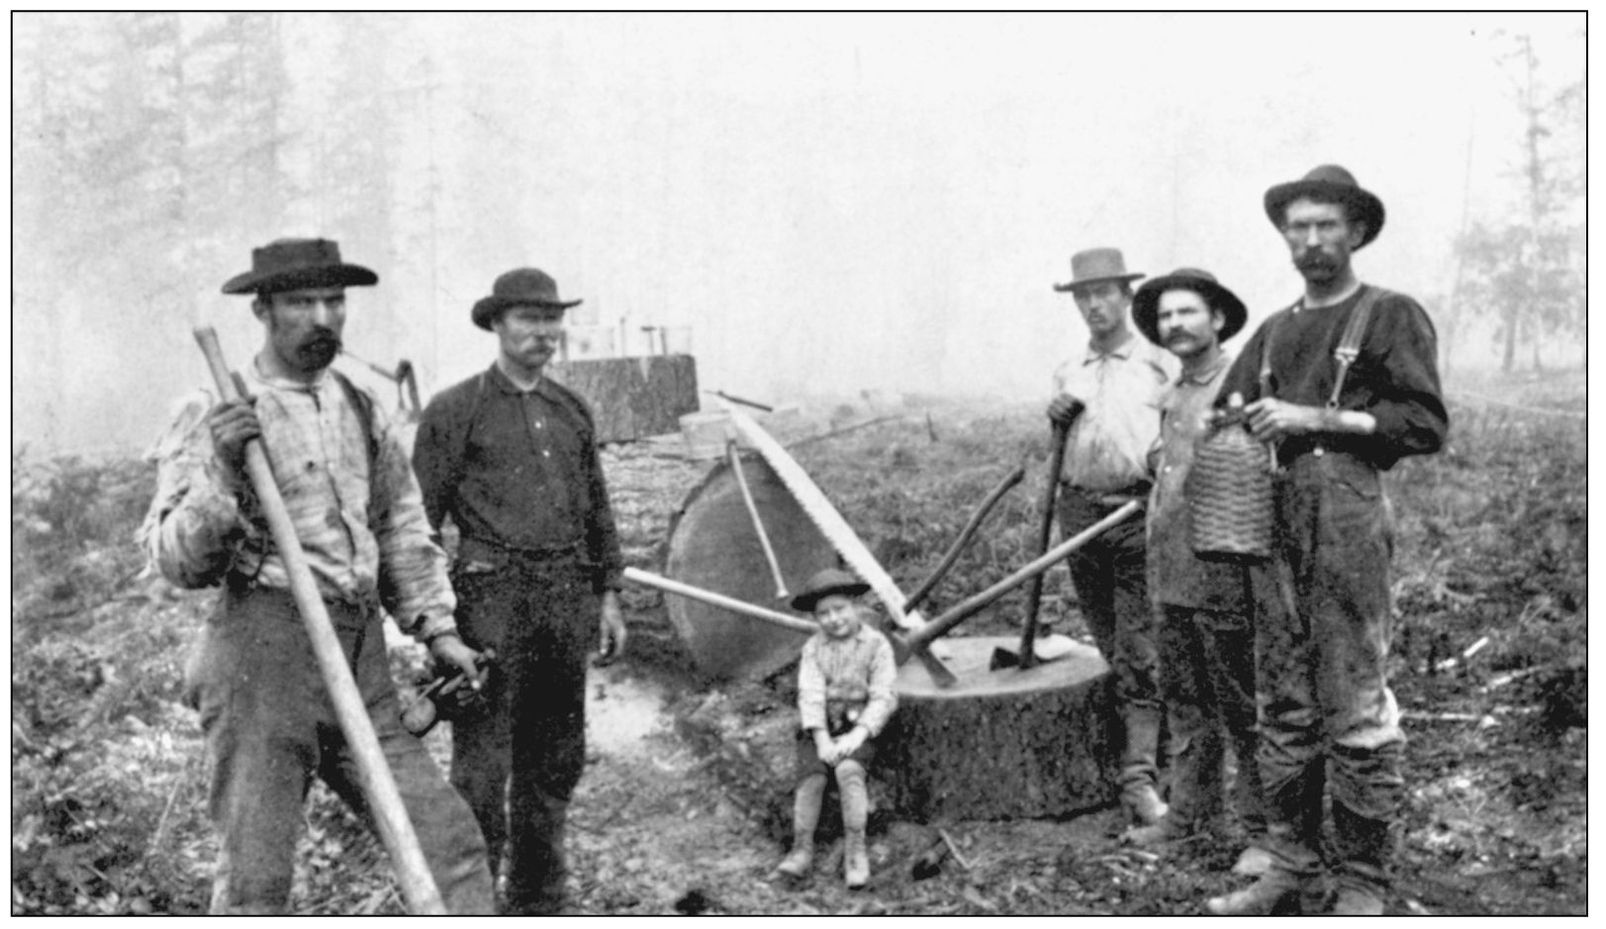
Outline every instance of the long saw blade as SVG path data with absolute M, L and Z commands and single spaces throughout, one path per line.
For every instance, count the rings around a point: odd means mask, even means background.
M 792 494 L 804 512 L 843 559 L 871 588 L 898 626 L 913 633 L 926 622 L 918 611 L 906 611 L 906 597 L 856 534 L 799 464 L 762 426 L 732 405 L 726 404 L 726 408 L 739 435 L 768 462 L 776 475 Z

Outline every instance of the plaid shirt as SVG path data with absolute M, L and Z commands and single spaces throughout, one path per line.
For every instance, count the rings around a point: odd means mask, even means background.
M 862 623 L 857 633 L 847 639 L 835 639 L 820 631 L 805 643 L 800 661 L 798 701 L 801 729 L 824 729 L 832 735 L 840 734 L 856 723 L 865 727 L 870 737 L 878 735 L 896 709 L 897 699 L 893 688 L 896 675 L 895 657 L 890 644 L 882 634 Z
M 351 603 L 378 601 L 404 630 L 422 641 L 455 628 L 455 597 L 447 581 L 445 552 L 431 540 L 418 486 L 405 451 L 376 401 L 372 408 L 378 455 L 370 484 L 368 436 L 344 389 L 327 370 L 310 385 L 263 377 L 252 364 L 249 375 L 269 461 L 317 585 L 326 600 Z M 149 560 L 167 579 L 184 588 L 213 587 L 231 572 L 270 587 L 289 588 L 288 575 L 248 483 L 227 473 L 215 456 L 205 417 L 214 402 L 204 390 L 187 398 L 152 456 L 159 461 L 157 492 L 140 533 Z

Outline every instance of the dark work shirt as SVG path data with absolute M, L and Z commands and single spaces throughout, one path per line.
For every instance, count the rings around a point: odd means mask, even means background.
M 545 377 L 530 391 L 521 391 L 495 364 L 487 371 L 447 389 L 433 399 L 423 413 L 414 449 L 414 462 L 430 523 L 438 529 L 448 515 L 464 539 L 464 547 L 512 556 L 519 554 L 547 555 L 574 549 L 596 568 L 596 588 L 618 589 L 621 583 L 622 556 L 598 454 L 591 415 L 582 399 Z
M 1319 444 L 1328 450 L 1352 453 L 1383 471 L 1392 467 L 1401 457 L 1438 452 L 1449 428 L 1436 365 L 1436 335 L 1430 319 L 1414 298 L 1382 289 L 1362 339 L 1359 355 L 1349 370 L 1339 400 L 1338 409 L 1366 412 L 1376 418 L 1376 431 L 1372 435 L 1330 434 L 1293 436 L 1279 445 L 1279 457 L 1284 465 Z M 1255 332 L 1228 373 L 1215 405 L 1223 406 L 1231 392 L 1241 392 L 1247 404 L 1260 397 L 1259 377 L 1264 343 L 1271 332 L 1271 394 L 1281 400 L 1307 406 L 1325 407 L 1339 369 L 1333 356 L 1346 325 L 1366 287 L 1337 305 L 1314 308 L 1289 307 L 1274 314 Z

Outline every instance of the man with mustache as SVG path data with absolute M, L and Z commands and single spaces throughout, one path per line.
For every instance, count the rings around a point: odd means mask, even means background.
M 1053 422 L 1070 426 L 1056 514 L 1066 538 L 1090 526 L 1126 502 L 1146 496 L 1151 488 L 1146 455 L 1160 433 L 1160 394 L 1175 375 L 1176 363 L 1172 356 L 1132 333 L 1128 317 L 1132 296 L 1131 282 L 1143 275 L 1127 273 L 1120 250 L 1096 247 L 1071 256 L 1073 280 L 1054 289 L 1071 293 L 1091 337 L 1083 354 L 1064 362 L 1054 373 L 1054 395 L 1047 412 Z M 1146 581 L 1145 531 L 1142 522 L 1131 520 L 1112 528 L 1069 556 L 1067 561 L 1080 610 L 1116 680 L 1117 709 L 1125 736 L 1118 778 L 1122 803 L 1135 825 L 1158 823 L 1167 810 L 1157 790 L 1157 759 L 1161 718 L 1155 624 Z
M 1253 605 L 1246 566 L 1204 562 L 1192 552 L 1189 502 L 1184 495 L 1196 442 L 1207 433 L 1206 419 L 1233 357 L 1221 345 L 1242 329 L 1248 316 L 1241 300 L 1205 270 L 1183 268 L 1144 283 L 1135 295 L 1132 316 L 1138 330 L 1181 360 L 1181 373 L 1163 396 L 1161 436 L 1156 450 L 1155 481 L 1147 513 L 1149 587 L 1159 616 L 1160 685 L 1169 727 L 1170 792 L 1168 813 L 1160 822 L 1128 831 L 1126 840 L 1141 846 L 1182 839 L 1207 831 L 1222 808 L 1224 755 L 1229 744 L 1237 760 L 1235 808 L 1252 841 L 1233 868 L 1236 874 L 1257 874 L 1265 869 L 1266 853 L 1255 845 L 1265 828 L 1258 777 L 1253 639 Z
M 1324 789 L 1331 802 L 1337 915 L 1382 914 L 1388 889 L 1396 823 L 1404 799 L 1400 713 L 1387 679 L 1392 622 L 1389 567 L 1394 525 L 1380 476 L 1402 457 L 1438 451 L 1449 425 L 1437 374 L 1435 329 L 1419 303 L 1407 296 L 1360 282 L 1351 264 L 1352 254 L 1375 239 L 1384 222 L 1384 204 L 1341 166 L 1323 164 L 1299 180 L 1274 186 L 1263 197 L 1266 214 L 1281 233 L 1305 285 L 1302 299 L 1270 317 L 1253 336 L 1225 378 L 1217 405 L 1244 399 L 1252 436 L 1276 448 L 1275 535 L 1270 571 L 1274 592 L 1256 604 L 1256 663 L 1261 716 L 1260 771 L 1267 801 L 1269 870 L 1251 886 L 1207 902 L 1211 913 L 1264 913 L 1290 905 L 1313 908 L 1322 884 L 1321 837 Z
M 563 338 L 563 312 L 580 300 L 562 301 L 554 279 L 537 268 L 517 268 L 496 278 L 491 293 L 472 307 L 473 324 L 497 335 L 499 353 L 489 369 L 439 393 L 423 412 L 413 457 L 430 523 L 439 530 L 448 518 L 461 536 L 451 574 L 459 599 L 458 621 L 470 646 L 495 650 L 497 660 L 486 689 L 487 711 L 454 721 L 452 781 L 469 801 L 487 839 L 494 875 L 508 846 L 506 913 L 549 914 L 560 912 L 565 902 L 564 828 L 569 800 L 582 773 L 585 757 L 584 690 L 588 655 L 600 632 L 603 660 L 614 660 L 624 649 L 626 632 L 619 603 L 623 563 L 590 412 L 583 399 L 542 374 Z
M 184 588 L 223 586 L 222 594 L 186 670 L 187 702 L 199 710 L 211 769 L 209 810 L 221 837 L 211 908 L 220 913 L 282 913 L 290 901 L 294 854 L 310 777 L 317 775 L 367 819 L 355 763 L 334 713 L 289 589 L 288 571 L 274 544 L 244 468 L 246 444 L 259 436 L 384 754 L 444 902 L 453 913 L 491 913 L 495 906 L 483 839 L 464 800 L 445 782 L 420 741 L 405 730 L 385 646 L 382 609 L 428 648 L 436 660 L 475 675 L 475 654 L 457 635 L 444 552 L 434 543 L 407 455 L 373 397 L 328 367 L 341 349 L 346 287 L 376 284 L 373 271 L 341 261 L 337 243 L 323 239 L 280 239 L 253 251 L 253 269 L 224 283 L 226 294 L 253 294 L 252 310 L 265 327 L 265 342 L 244 374 L 253 399 L 219 404 L 201 396 L 186 404 L 159 447 L 158 490 L 140 534 L 150 557 L 166 578 Z

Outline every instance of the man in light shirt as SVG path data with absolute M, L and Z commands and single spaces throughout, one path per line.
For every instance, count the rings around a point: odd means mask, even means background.
M 1054 289 L 1071 294 L 1090 335 L 1086 347 L 1054 371 L 1054 396 L 1047 411 L 1052 422 L 1070 425 L 1057 509 L 1062 533 L 1070 538 L 1130 500 L 1146 498 L 1151 485 L 1146 456 L 1160 434 L 1160 396 L 1178 372 L 1173 356 L 1134 333 L 1129 320 L 1133 281 L 1144 275 L 1126 272 L 1123 255 L 1115 248 L 1094 248 L 1072 255 L 1073 280 Z M 1068 557 L 1068 565 L 1082 615 L 1116 678 L 1117 711 L 1124 735 L 1119 774 L 1120 799 L 1135 825 L 1152 825 L 1168 811 L 1157 790 L 1157 759 L 1162 707 L 1159 691 L 1155 621 L 1147 590 L 1145 530 L 1142 520 L 1130 520 L 1112 528 Z

